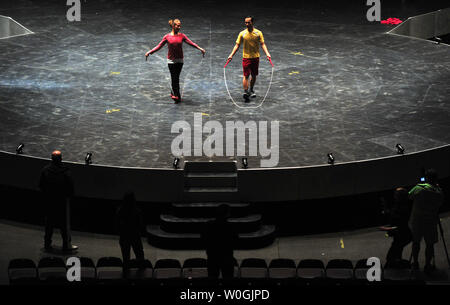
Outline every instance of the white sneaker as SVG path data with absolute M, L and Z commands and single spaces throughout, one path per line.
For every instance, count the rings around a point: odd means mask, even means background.
M 256 96 L 255 92 L 252 90 L 250 92 L 250 96 L 251 98 L 255 98 Z

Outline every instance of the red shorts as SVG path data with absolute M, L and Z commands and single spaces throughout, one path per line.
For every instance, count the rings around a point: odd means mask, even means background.
M 243 72 L 245 77 L 247 77 L 251 74 L 253 76 L 259 75 L 258 74 L 259 62 L 259 57 L 255 58 L 243 58 Z

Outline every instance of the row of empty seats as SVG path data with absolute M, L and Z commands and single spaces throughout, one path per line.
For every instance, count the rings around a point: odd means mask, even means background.
M 81 277 L 81 282 L 85 283 L 121 281 L 136 281 L 182 279 L 188 280 L 203 279 L 208 278 L 207 265 L 207 260 L 203 258 L 193 258 L 185 260 L 182 266 L 177 259 L 163 259 L 157 260 L 154 266 L 149 260 L 141 261 L 131 260 L 125 269 L 121 259 L 116 257 L 104 257 L 99 259 L 95 265 L 91 258 L 79 257 L 81 265 L 80 271 Z M 291 259 L 273 259 L 268 266 L 264 259 L 252 258 L 243 259 L 240 265 L 235 260 L 234 277 L 238 279 L 261 280 L 267 279 L 284 281 L 283 280 L 301 279 L 310 280 L 319 279 L 344 280 L 356 280 L 367 281 L 367 272 L 370 267 L 366 265 L 367 259 L 360 259 L 354 267 L 350 260 L 342 259 L 332 259 L 326 265 L 319 259 L 304 259 L 297 264 Z M 37 266 L 31 259 L 14 259 L 10 261 L 8 269 L 10 284 L 32 283 L 67 282 L 67 266 L 61 257 L 46 257 L 41 259 Z M 402 260 L 381 269 L 383 280 L 402 281 L 408 281 L 413 280 L 409 261 Z

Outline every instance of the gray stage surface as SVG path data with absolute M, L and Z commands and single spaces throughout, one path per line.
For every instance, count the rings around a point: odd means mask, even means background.
M 57 2 L 13 1 L 0 5 L 0 14 L 11 17 L 36 34 L 0 39 L 0 150 L 13 151 L 21 141 L 25 144 L 25 154 L 46 158 L 54 148 L 62 150 L 66 161 L 83 162 L 85 153 L 92 150 L 94 163 L 116 166 L 171 167 L 171 144 L 176 135 L 171 133 L 172 122 L 183 119 L 193 125 L 194 113 L 202 113 L 203 123 L 215 119 L 225 125 L 225 121 L 280 121 L 280 157 L 278 167 L 326 164 L 326 153 L 333 152 L 337 162 L 361 160 L 396 155 L 395 145 L 400 142 L 410 153 L 450 143 L 450 46 L 404 37 L 384 34 L 393 27 L 367 22 L 365 0 L 352 8 L 300 5 L 296 8 L 232 3 L 172 4 L 176 8 L 168 8 L 166 2 L 127 1 L 82 1 L 81 22 L 68 22 L 66 18 L 67 7 Z M 275 65 L 271 87 L 263 104 L 257 108 L 267 90 L 271 76 L 271 67 L 263 55 L 256 89 L 259 96 L 248 104 L 242 102 L 240 49 L 225 71 L 229 89 L 238 107 L 230 99 L 225 85 L 223 66 L 239 32 L 244 28 L 243 19 L 249 10 L 257 18 L 255 26 L 262 31 Z M 145 60 L 144 53 L 157 44 L 168 31 L 167 20 L 174 16 L 181 18 L 183 33 L 208 51 L 203 59 L 199 51 L 184 44 L 185 62 L 181 78 L 184 102 L 175 105 L 169 96 L 170 77 L 165 60 L 167 47 Z M 383 10 L 383 18 L 394 17 L 405 18 L 424 11 L 396 6 Z M 250 157 L 250 166 L 259 167 L 258 157 Z

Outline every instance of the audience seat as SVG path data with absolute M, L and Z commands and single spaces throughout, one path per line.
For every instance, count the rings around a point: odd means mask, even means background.
M 308 280 L 315 279 L 321 279 L 325 277 L 325 269 L 324 264 L 321 260 L 315 259 L 304 259 L 299 262 L 299 263 L 297 267 L 297 275 L 299 278 Z
M 117 257 L 101 257 L 97 262 L 96 271 L 97 269 L 97 277 L 100 282 L 109 281 L 119 281 L 123 279 L 123 263 L 121 259 Z
M 86 257 L 79 257 L 81 266 L 81 282 L 95 282 L 97 279 L 97 273 L 94 261 L 90 258 Z
M 33 260 L 27 259 L 21 258 L 23 259 L 14 259 L 9 262 L 8 269 L 8 276 L 10 284 L 33 284 L 37 283 L 38 279 L 38 275 L 36 266 Z
M 144 260 L 142 261 L 134 259 L 133 259 L 131 260 L 130 260 L 127 267 L 125 271 L 125 278 L 134 282 L 148 281 L 152 280 L 153 276 L 153 267 L 152 263 L 148 260 Z
M 182 272 L 183 278 L 192 279 L 207 278 L 208 276 L 207 264 L 207 260 L 203 258 L 189 258 L 184 261 L 183 266 Z
M 270 261 L 268 272 L 269 278 L 274 279 L 281 279 L 296 278 L 297 272 L 296 265 L 294 261 L 295 260 L 283 258 L 277 258 L 279 259 L 274 259 Z
M 326 267 L 326 277 L 330 279 L 341 280 L 349 280 L 353 279 L 353 265 L 351 261 L 346 259 L 333 259 L 328 262 L 328 263 Z
M 412 280 L 411 265 L 409 261 L 408 260 L 400 259 L 402 260 L 398 260 L 391 262 L 387 262 L 384 269 L 384 275 L 383 273 L 384 280 L 391 281 L 407 281 Z
M 241 262 L 240 269 L 240 277 L 242 278 L 255 279 L 264 279 L 268 277 L 268 269 L 266 261 L 264 259 L 254 258 L 246 258 Z
M 67 271 L 65 263 L 62 258 L 58 257 L 45 257 L 40 260 L 38 264 L 38 274 L 39 280 L 43 282 L 62 283 L 67 283 L 67 274 L 66 276 Z
M 159 259 L 155 264 L 154 272 L 153 272 L 155 280 L 156 279 L 179 279 L 181 278 L 182 270 L 181 265 L 179 261 L 175 259 Z

